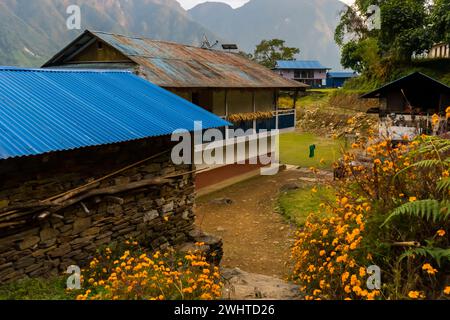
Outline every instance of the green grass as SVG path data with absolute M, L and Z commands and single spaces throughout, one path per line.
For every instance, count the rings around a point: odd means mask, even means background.
M 334 191 L 329 187 L 321 186 L 316 188 L 317 190 L 316 194 L 312 191 L 312 187 L 307 187 L 294 191 L 283 193 L 278 200 L 278 208 L 285 217 L 299 226 L 303 226 L 311 213 L 317 213 L 321 203 L 328 201 L 332 201 L 334 198 Z
M 280 159 L 283 164 L 294 165 L 307 168 L 314 167 L 326 170 L 330 170 L 334 162 L 340 158 L 342 141 L 324 137 L 319 137 L 312 134 L 294 132 L 296 133 L 288 133 L 280 135 Z M 314 144 L 316 145 L 315 158 L 309 158 L 309 147 Z M 324 164 L 320 164 L 321 160 L 324 160 Z
M 49 279 L 25 279 L 9 284 L 0 285 L 0 300 L 74 300 L 79 293 L 75 291 L 70 292 L 66 290 L 66 278 L 60 278 L 57 277 Z

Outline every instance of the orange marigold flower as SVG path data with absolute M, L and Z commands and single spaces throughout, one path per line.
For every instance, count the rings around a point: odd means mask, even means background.
M 412 299 L 418 299 L 420 296 L 420 292 L 418 291 L 411 291 L 408 293 L 408 297 Z
M 442 230 L 438 230 L 437 233 L 438 236 L 443 237 L 446 235 L 446 231 L 441 229 Z
M 439 271 L 435 269 L 434 269 L 431 264 L 427 263 L 422 266 L 422 270 L 427 271 L 428 274 L 433 275 L 437 273 Z
M 341 204 L 345 206 L 348 202 L 350 200 L 346 197 L 343 197 L 340 202 L 341 202 Z
M 444 294 L 446 295 L 450 295 L 450 286 L 446 286 L 444 290 Z

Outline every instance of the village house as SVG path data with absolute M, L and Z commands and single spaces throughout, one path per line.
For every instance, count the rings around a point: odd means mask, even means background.
M 450 87 L 422 73 L 416 72 L 392 82 L 382 87 L 364 95 L 360 98 L 367 99 L 379 99 L 379 107 L 370 109 L 368 112 L 378 114 L 380 118 L 380 135 L 385 138 L 389 138 L 394 141 L 398 140 L 402 140 L 406 137 L 411 139 L 418 135 L 423 134 L 435 135 L 444 133 L 448 131 L 448 126 L 446 114 L 446 110 L 450 105 Z
M 176 129 L 194 130 L 194 121 L 202 121 L 204 128 L 216 128 L 226 126 L 227 122 L 197 106 L 128 72 L 27 69 L 0 67 L 0 284 L 27 276 L 34 277 L 62 274 L 69 265 L 81 265 L 91 259 L 99 247 L 131 237 L 151 249 L 161 249 L 185 243 L 205 242 L 220 251 L 220 244 L 201 234 L 194 226 L 195 172 L 191 164 L 175 165 L 171 159 L 172 142 L 171 135 Z
M 333 72 L 329 71 L 331 72 L 327 72 L 326 85 L 327 88 L 340 88 L 344 86 L 345 82 L 353 78 L 357 77 L 357 74 L 354 72 Z
M 433 59 L 441 59 L 450 58 L 450 45 L 447 43 L 437 43 L 430 49 L 428 54 L 428 58 Z
M 236 53 L 201 48 L 169 42 L 98 32 L 86 31 L 46 63 L 43 68 L 57 68 L 122 69 L 130 70 L 141 77 L 176 94 L 234 124 L 223 129 L 224 145 L 235 145 L 237 150 L 239 142 L 225 129 L 234 129 L 253 130 L 253 134 L 243 143 L 248 144 L 250 139 L 258 139 L 260 131 L 278 129 L 282 131 L 294 131 L 296 124 L 296 111 L 294 106 L 289 109 L 281 109 L 278 105 L 278 97 L 282 94 L 289 94 L 295 101 L 299 92 L 304 91 L 307 86 L 301 83 L 284 79 L 272 71 Z M 196 187 L 200 193 L 215 190 L 258 173 L 263 164 L 252 161 L 260 156 L 259 150 L 255 153 L 247 152 L 245 164 L 237 164 L 237 158 L 232 159 L 231 163 L 212 165 L 198 165 L 197 169 L 205 169 L 197 177 Z
M 276 66 L 274 69 L 279 75 L 287 79 L 299 82 L 307 85 L 313 88 L 320 88 L 326 86 L 327 72 L 331 68 L 324 67 L 319 61 L 311 60 L 281 60 L 277 62 Z

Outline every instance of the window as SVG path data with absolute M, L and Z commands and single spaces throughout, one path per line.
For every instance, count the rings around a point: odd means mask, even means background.
M 294 70 L 294 78 L 296 79 L 300 79 L 301 77 L 301 71 L 299 70 Z
M 103 43 L 101 41 L 97 41 L 97 49 L 99 50 L 103 50 Z

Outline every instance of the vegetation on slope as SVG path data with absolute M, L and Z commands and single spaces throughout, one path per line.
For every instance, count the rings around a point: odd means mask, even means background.
M 443 299 L 450 297 L 450 287 L 448 282 L 448 271 L 450 267 L 450 219 L 449 204 L 450 184 L 449 180 L 450 160 L 449 156 L 450 142 L 444 139 L 424 136 L 410 143 L 392 147 L 389 141 L 362 143 L 353 145 L 371 159 L 367 166 L 354 164 L 356 153 L 350 153 L 345 156 L 346 177 L 338 184 L 338 195 L 334 203 L 323 203 L 318 215 L 311 215 L 304 227 L 298 232 L 292 254 L 294 266 L 293 279 L 301 285 L 301 290 L 307 294 L 307 299 Z M 382 283 L 377 283 L 368 271 L 370 266 L 377 266 L 381 272 Z M 367 279 L 372 286 L 367 286 Z
M 345 88 L 359 89 L 368 91 L 397 78 L 416 71 L 421 71 L 446 83 L 450 84 L 448 73 L 450 64 L 448 60 L 434 61 L 418 58 L 426 54 L 433 44 L 441 42 L 450 43 L 450 21 L 449 16 L 450 0 L 437 0 L 433 2 L 422 0 L 386 0 L 382 1 L 364 0 L 356 0 L 355 4 L 347 9 L 341 16 L 341 22 L 335 31 L 335 39 L 342 49 L 342 57 L 341 62 L 343 66 L 360 72 L 362 76 L 347 83 Z M 374 17 L 368 16 L 369 8 L 373 5 L 378 5 L 380 9 L 380 26 L 373 25 Z

